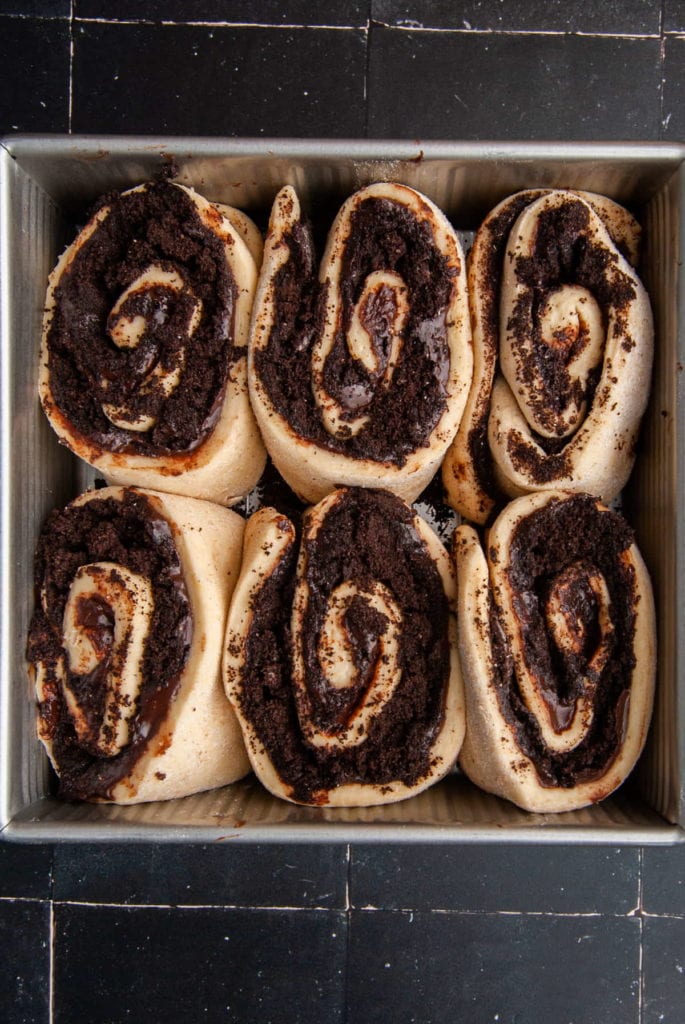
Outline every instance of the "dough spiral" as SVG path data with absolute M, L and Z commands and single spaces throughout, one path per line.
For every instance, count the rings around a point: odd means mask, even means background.
M 459 764 L 476 784 L 527 809 L 540 812 L 571 810 L 603 799 L 625 780 L 643 748 L 651 713 L 656 663 L 654 605 L 649 577 L 625 519 L 588 495 L 551 491 L 520 497 L 505 508 L 490 528 L 485 551 L 474 528 L 464 524 L 455 531 L 454 548 L 458 575 L 460 652 L 466 688 L 467 728 Z
M 231 511 L 206 502 L 132 488 L 113 487 L 86 493 L 47 519 L 36 555 L 37 605 L 29 632 L 28 657 L 38 704 L 38 731 L 60 780 L 61 797 L 126 804 L 182 796 L 235 781 L 249 769 L 239 727 L 222 690 L 220 664 L 229 596 L 238 574 L 244 520 Z
M 226 690 L 240 720 L 253 767 L 261 781 L 273 794 L 298 803 L 343 806 L 376 804 L 400 800 L 424 789 L 448 772 L 457 755 L 463 735 L 463 700 L 453 611 L 453 579 L 447 553 L 429 527 L 401 500 L 387 492 L 364 489 L 338 489 L 305 513 L 300 537 L 294 523 L 274 509 L 262 508 L 247 523 L 242 570 L 229 613 L 224 670 Z
M 640 228 L 626 210 L 602 196 L 561 190 L 530 190 L 513 195 L 496 206 L 479 229 L 468 261 L 474 347 L 474 379 L 461 425 L 443 466 L 443 478 L 451 505 L 472 522 L 485 523 L 506 497 L 554 487 L 594 493 L 608 502 L 623 488 L 633 466 L 636 437 L 649 394 L 653 346 L 653 328 L 649 299 L 633 267 L 636 262 Z
M 473 370 L 463 256 L 460 244 L 446 217 L 424 196 L 400 184 L 378 183 L 358 191 L 345 202 L 334 221 L 317 277 L 312 235 L 302 216 L 298 197 L 290 185 L 281 189 L 274 202 L 255 304 L 249 356 L 250 395 L 266 446 L 278 470 L 297 494 L 312 504 L 339 485 L 387 488 L 407 500 L 414 500 L 431 479 L 457 429 Z
M 60 440 L 114 483 L 135 484 L 232 505 L 255 484 L 264 466 L 264 449 L 250 408 L 246 376 L 246 342 L 262 242 L 256 229 L 241 212 L 211 204 L 189 188 L 169 182 L 155 182 L 107 198 L 60 259 L 50 277 L 44 318 L 38 386 L 43 407 Z

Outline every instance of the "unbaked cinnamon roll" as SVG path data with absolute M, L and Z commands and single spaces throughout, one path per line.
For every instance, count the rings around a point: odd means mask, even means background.
M 239 726 L 222 690 L 221 660 L 228 601 L 238 574 L 244 521 L 237 514 L 212 503 L 132 488 L 113 487 L 86 493 L 48 518 L 39 541 L 36 560 L 37 605 L 30 628 L 27 654 L 38 703 L 38 732 L 59 778 L 59 794 L 66 799 L 127 804 L 183 796 L 232 782 L 250 770 Z
M 459 761 L 466 774 L 479 786 L 533 812 L 554 812 L 575 809 L 605 798 L 625 780 L 643 748 L 650 719 L 655 675 L 655 627 L 652 591 L 647 572 L 626 520 L 588 495 L 551 491 L 521 497 L 506 507 L 490 529 L 484 549 L 473 527 L 460 525 L 454 539 L 459 591 L 459 642 L 466 692 L 467 730 Z
M 648 399 L 653 351 L 653 329 L 649 299 L 635 271 L 640 228 L 628 211 L 602 196 L 568 191 L 530 190 L 508 197 L 491 212 L 478 232 L 468 261 L 474 350 L 474 373 L 472 387 L 457 436 L 443 464 L 443 478 L 451 504 L 468 519 L 483 524 L 506 497 L 554 487 L 595 493 L 608 502 L 622 489 L 633 466 L 638 427 Z
M 313 504 L 340 484 L 386 488 L 411 502 L 431 480 L 458 426 L 471 379 L 472 359 L 463 254 L 457 237 L 444 215 L 425 197 L 402 184 L 378 183 L 362 189 L 344 203 L 332 227 L 318 273 L 311 232 L 303 219 L 295 190 L 288 185 L 280 191 L 273 206 L 255 304 L 249 355 L 250 394 L 267 449 L 282 476 L 302 499 Z
M 391 803 L 422 791 L 443 776 L 456 760 L 464 730 L 462 683 L 456 648 L 456 626 L 451 604 L 456 596 L 449 556 L 434 533 L 404 502 L 388 492 L 363 489 L 338 489 L 305 513 L 299 535 L 294 522 L 272 508 L 261 509 L 248 520 L 241 573 L 229 612 L 224 670 L 226 690 L 241 722 L 250 759 L 258 778 L 274 795 L 302 804 L 347 806 Z
M 252 488 L 263 469 L 265 453 L 249 403 L 246 376 L 246 343 L 262 242 L 256 228 L 241 212 L 211 204 L 189 188 L 169 182 L 156 182 L 105 198 L 95 214 L 60 259 L 50 278 L 43 325 L 39 385 L 43 407 L 60 440 L 114 483 L 133 484 L 231 504 Z

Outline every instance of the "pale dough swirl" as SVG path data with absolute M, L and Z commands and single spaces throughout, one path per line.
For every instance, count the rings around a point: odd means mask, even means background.
M 625 520 L 588 495 L 549 491 L 521 497 L 505 507 L 489 531 L 485 550 L 473 526 L 460 525 L 453 539 L 459 590 L 459 644 L 466 689 L 467 731 L 459 762 L 465 772 L 478 785 L 531 811 L 552 812 L 575 809 L 603 799 L 620 785 L 634 766 L 645 742 L 652 706 L 656 662 L 654 606 L 649 576 Z
M 266 457 L 247 394 L 246 344 L 262 243 L 256 227 L 239 211 L 207 201 L 191 189 L 171 182 L 154 182 L 107 198 L 61 257 L 49 278 L 40 357 L 39 389 L 42 405 L 60 439 L 113 483 L 139 485 L 232 505 L 256 484 Z
M 173 798 L 224 785 L 244 776 L 249 767 L 238 723 L 224 695 L 220 671 L 228 601 L 239 570 L 243 520 L 228 509 L 206 502 L 134 488 L 111 487 L 86 493 L 48 519 L 37 550 L 38 602 L 29 633 L 28 656 L 38 704 L 38 731 L 59 778 L 59 792 L 64 798 L 125 804 Z
M 554 487 L 594 493 L 608 502 L 623 488 L 633 466 L 637 433 L 649 394 L 653 348 L 653 327 L 649 299 L 634 269 L 640 228 L 626 210 L 604 197 L 570 191 L 529 190 L 507 198 L 492 211 L 478 231 L 469 258 L 469 283 L 474 346 L 474 379 L 461 425 L 443 465 L 443 478 L 450 502 L 465 518 L 484 524 L 506 497 Z
M 273 206 L 254 309 L 249 356 L 250 394 L 267 449 L 282 476 L 303 501 L 317 502 L 338 485 L 382 487 L 412 501 L 430 481 L 457 429 L 471 380 L 472 359 L 463 254 L 457 236 L 445 216 L 428 198 L 403 185 L 379 182 L 358 191 L 343 204 L 329 232 L 326 248 L 317 271 L 312 238 L 293 187 L 286 186 L 278 193 Z
M 455 596 L 449 558 L 437 536 L 406 504 L 392 494 L 368 489 L 337 489 L 305 514 L 300 533 L 292 521 L 273 508 L 262 508 L 248 521 L 242 567 L 229 614 L 224 669 L 226 692 L 240 720 L 253 769 L 272 794 L 299 803 L 330 806 L 356 806 L 393 802 L 417 794 L 442 777 L 454 763 L 464 733 L 462 683 L 456 649 L 456 623 L 450 606 Z

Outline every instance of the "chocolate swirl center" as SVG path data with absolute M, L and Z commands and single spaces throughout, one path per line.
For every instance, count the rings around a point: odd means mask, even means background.
M 314 282 L 314 252 L 311 232 L 303 222 L 295 223 L 286 240 L 290 255 L 273 279 L 274 315 L 269 340 L 255 352 L 255 367 L 272 404 L 300 435 L 330 450 L 402 467 L 413 450 L 426 446 L 446 407 L 450 361 L 446 317 L 457 271 L 442 254 L 431 231 L 430 218 L 390 199 L 367 197 L 348 214 L 343 207 L 322 263 L 320 283 Z
M 236 284 L 227 261 L 225 242 L 202 220 L 189 194 L 181 187 L 162 181 L 104 199 L 104 204 L 78 239 L 72 256 L 54 288 L 54 308 L 47 338 L 52 401 L 80 434 L 104 450 L 142 455 L 190 452 L 198 447 L 215 427 L 234 354 L 233 348 Z M 221 222 L 221 214 L 209 206 L 207 216 Z
M 389 493 L 350 489 L 333 493 L 305 517 L 297 559 L 293 526 L 281 523 L 282 549 L 278 564 L 250 599 L 251 629 L 246 640 L 239 698 L 241 709 L 294 801 L 325 804 L 328 792 L 349 782 L 385 786 L 400 781 L 411 787 L 428 774 L 432 766 L 431 746 L 443 723 L 446 688 L 450 674 L 449 609 L 441 577 L 414 524 L 411 509 Z
M 126 430 L 146 432 L 155 426 L 165 401 L 171 396 L 180 383 L 187 358 L 187 347 L 201 321 L 202 303 L 193 294 L 180 274 L 156 265 L 145 269 L 117 300 L 108 318 L 107 325 L 108 334 L 119 351 L 110 355 L 103 367 L 103 376 L 100 381 L 103 412 L 114 425 Z
M 293 678 L 299 722 L 308 743 L 321 748 L 340 749 L 366 742 L 372 722 L 382 714 L 393 697 L 401 678 L 399 652 L 401 639 L 402 613 L 390 589 L 378 580 L 345 580 L 326 595 L 325 608 L 309 609 L 311 590 L 306 578 L 306 566 L 302 566 L 295 593 L 292 627 L 294 643 Z
M 500 304 L 500 366 L 520 411 L 543 448 L 546 442 L 570 439 L 582 425 L 595 394 L 607 348 L 609 332 L 620 337 L 627 323 L 629 306 L 636 296 L 636 286 L 623 268 L 617 251 L 590 205 L 569 193 L 545 195 L 531 203 L 519 216 L 511 230 L 503 271 Z M 634 343 L 626 332 L 623 345 Z
M 36 553 L 36 583 L 39 599 L 29 632 L 28 657 L 35 667 L 41 737 L 49 744 L 60 775 L 60 794 L 68 799 L 108 798 L 117 782 L 126 776 L 158 730 L 177 688 L 190 646 L 192 627 L 190 606 L 171 527 L 146 497 L 131 489 L 119 499 L 94 497 L 53 513 L 47 520 Z
M 142 661 L 155 606 L 149 579 L 113 563 L 98 562 L 81 566 L 74 576 L 65 607 L 63 623 L 63 645 L 66 657 L 60 660 L 58 674 L 68 709 L 81 745 L 95 755 L 109 757 L 121 752 L 130 740 L 130 723 L 136 709 L 142 684 Z M 92 696 L 93 690 L 100 690 L 99 707 L 95 708 Z
M 568 787 L 602 776 L 620 749 L 630 694 L 631 673 L 635 663 L 633 640 L 637 599 L 635 575 L 626 555 L 633 539 L 632 532 L 620 515 L 597 509 L 595 501 L 584 494 L 545 505 L 516 525 L 502 578 L 506 585 L 496 587 L 491 633 L 497 671 L 497 693 L 503 716 L 514 726 L 521 749 L 532 761 L 543 785 Z M 501 628 L 509 640 L 510 654 L 506 654 Z

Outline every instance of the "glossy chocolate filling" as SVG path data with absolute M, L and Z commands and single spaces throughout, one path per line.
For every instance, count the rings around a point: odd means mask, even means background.
M 171 527 L 141 493 L 129 490 L 120 501 L 111 498 L 94 499 L 84 505 L 54 511 L 47 520 L 39 540 L 35 562 L 36 608 L 28 636 L 28 661 L 43 663 L 47 670 L 48 694 L 38 707 L 43 727 L 51 738 L 59 776 L 59 795 L 70 800 L 110 798 L 115 785 L 129 774 L 161 726 L 176 692 L 190 647 L 192 632 L 192 614 Z M 98 755 L 77 737 L 55 671 L 57 660 L 64 656 L 62 637 L 64 609 L 74 575 L 80 566 L 99 561 L 115 562 L 151 580 L 155 605 L 142 665 L 142 685 L 136 712 L 130 724 L 131 739 L 121 752 L 109 758 Z M 77 693 L 90 725 L 95 729 L 102 720 L 105 698 L 103 666 L 80 678 L 70 675 L 70 688 Z M 113 615 L 105 602 L 97 597 L 78 607 L 88 631 L 97 635 L 105 646 Z M 48 613 L 44 611 L 40 596 L 44 588 Z
M 109 214 L 80 249 L 55 288 L 55 309 L 48 335 L 50 382 L 53 401 L 67 420 L 84 438 L 106 450 L 139 455 L 181 454 L 196 449 L 213 429 L 220 411 L 230 365 L 236 355 L 233 346 L 236 285 L 227 263 L 224 244 L 202 221 L 189 195 L 167 182 L 157 182 L 138 192 L 104 197 L 100 205 L 110 207 Z M 121 309 L 127 316 L 142 315 L 147 320 L 144 337 L 136 347 L 118 348 L 108 334 L 111 312 L 120 296 L 152 265 L 179 275 L 185 284 L 184 292 L 162 287 L 132 293 Z M 185 347 L 180 383 L 168 397 L 149 374 L 156 367 L 172 371 L 179 366 L 179 339 L 185 338 L 195 299 L 202 303 L 199 324 Z M 149 415 L 157 421 L 143 433 L 114 425 L 102 410 L 103 403 L 121 404 L 134 415 Z
M 267 346 L 255 353 L 255 367 L 274 406 L 300 436 L 328 449 L 356 457 L 403 466 L 411 452 L 426 445 L 445 408 L 450 359 L 445 318 L 455 274 L 433 242 L 430 231 L 400 204 L 385 199 L 369 198 L 353 214 L 343 261 L 341 284 L 343 312 L 339 329 L 324 370 L 324 389 L 343 406 L 350 419 L 362 412 L 370 418 L 359 433 L 348 437 L 333 437 L 324 427 L 311 388 L 311 349 L 315 338 L 322 332 L 327 288 L 315 280 L 316 267 L 311 232 L 303 223 L 296 224 L 285 240 L 291 255 L 274 279 L 275 305 L 274 324 Z M 407 286 L 409 313 L 404 329 L 401 353 L 388 388 L 377 382 L 383 371 L 370 372 L 350 354 L 346 340 L 354 306 L 359 301 L 368 275 L 380 270 L 397 272 Z M 388 364 L 389 328 L 395 302 L 390 288 L 380 288 L 362 310 L 362 323 L 371 333 L 380 368 Z
M 612 629 L 609 656 L 597 678 L 592 702 L 594 717 L 588 733 L 573 750 L 555 754 L 546 747 L 535 717 L 530 713 L 518 688 L 514 666 L 493 605 L 491 609 L 491 637 L 496 686 L 501 713 L 512 728 L 522 752 L 533 762 L 542 786 L 567 788 L 602 777 L 618 754 L 623 741 L 634 661 L 635 607 L 639 599 L 633 570 L 620 559 L 634 540 L 631 529 L 618 513 L 598 511 L 591 497 L 582 495 L 554 502 L 530 515 L 518 525 L 512 537 L 510 583 L 516 596 L 515 607 L 525 641 L 524 658 L 529 669 L 540 682 L 540 689 L 556 728 L 561 729 L 570 721 L 590 654 L 597 639 L 597 604 L 584 580 L 591 570 L 601 573 L 608 588 Z M 570 583 L 564 586 L 564 611 L 578 623 L 578 642 L 572 651 L 560 651 L 546 627 L 544 610 L 549 591 L 568 568 Z
M 304 627 L 307 685 L 316 725 L 334 733 L 352 707 L 363 697 L 376 651 L 377 638 L 384 628 L 383 615 L 355 598 L 348 611 L 346 623 L 360 676 L 354 691 L 341 694 L 325 684 L 316 653 L 328 596 L 342 581 L 380 581 L 390 590 L 403 613 L 400 647 L 401 680 L 391 700 L 371 724 L 366 739 L 357 746 L 330 752 L 308 744 L 302 735 L 291 680 L 291 614 L 296 558 L 295 550 L 264 583 L 253 603 L 254 624 L 247 640 L 241 692 L 242 709 L 294 799 L 304 803 L 325 803 L 327 791 L 348 783 L 388 785 L 399 780 L 412 786 L 431 771 L 431 748 L 443 721 L 445 694 L 449 676 L 448 605 L 440 576 L 413 524 L 410 511 L 390 493 L 350 489 L 330 511 L 314 542 L 307 545 L 307 574 L 311 595 Z

